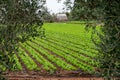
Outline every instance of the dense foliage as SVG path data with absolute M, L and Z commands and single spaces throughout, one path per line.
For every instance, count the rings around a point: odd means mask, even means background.
M 95 20 L 99 18 L 100 18 L 103 13 L 102 14 L 101 8 L 98 8 L 103 6 L 100 6 L 101 2 L 100 0 L 87 0 L 89 1 L 85 0 L 75 0 L 74 3 L 74 4 L 73 8 L 71 12 L 72 16 L 73 19 L 74 17 L 74 20 L 83 20 L 87 19 L 91 20 Z
M 23 42 L 31 38 L 31 37 L 40 36 L 41 34 L 41 30 L 40 30 L 43 23 L 42 22 L 41 18 L 42 10 L 41 12 L 43 5 L 44 7 L 45 1 L 46 0 L 0 0 L 0 66 L 2 66 L 6 67 L 7 70 L 10 70 L 15 67 L 13 66 L 14 62 L 13 55 L 16 50 L 17 50 L 18 46 L 18 42 Z M 0 72 L 4 69 L 0 68 Z
M 107 1 L 109 0 L 103 0 L 102 2 L 105 6 L 103 10 L 104 14 L 103 16 L 104 18 L 103 23 L 104 21 L 104 25 L 102 29 L 103 34 L 99 34 L 100 39 L 100 43 L 98 44 L 97 45 L 99 52 L 103 55 L 98 59 L 101 61 L 99 61 L 101 65 L 100 65 L 102 76 L 104 76 L 108 78 L 116 77 L 117 75 L 117 77 L 120 76 L 120 33 L 119 35 L 120 29 L 120 1 L 118 0 L 113 0 Z
M 102 11 L 100 7 L 104 7 L 99 4 L 101 4 L 101 0 L 74 0 L 75 1 L 72 0 L 67 0 L 63 3 L 66 5 L 66 9 L 70 10 L 71 20 L 89 20 L 87 19 L 92 20 L 96 20 L 96 19 L 100 20 L 97 18 L 102 17 L 103 12 Z M 73 3 L 71 2 L 73 1 Z
M 100 54 L 98 55 L 97 59 L 100 63 L 99 68 L 101 69 L 99 73 L 104 77 L 107 77 L 107 79 L 112 79 L 112 77 L 120 76 L 120 56 L 120 38 L 119 40 L 120 34 L 119 35 L 120 27 L 120 1 L 118 0 L 75 0 L 74 3 L 74 5 L 72 9 L 72 15 L 76 20 L 80 20 L 81 18 L 89 20 L 93 19 L 99 21 L 101 21 L 104 26 L 100 28 L 102 28 L 102 33 L 98 31 L 95 30 L 95 32 L 99 37 L 100 40 L 96 40 L 96 37 L 92 37 L 92 38 L 95 43 L 98 50 Z M 96 25 L 95 24 L 93 28 L 95 28 Z M 97 25 L 99 25 L 98 22 Z M 71 0 L 66 0 L 69 1 Z M 93 34 L 94 36 L 94 33 Z

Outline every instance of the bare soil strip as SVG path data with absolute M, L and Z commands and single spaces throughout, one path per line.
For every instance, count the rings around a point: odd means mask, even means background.
M 28 77 L 29 78 L 25 77 L 26 78 L 9 78 L 9 80 L 105 80 L 101 78 L 51 78 L 53 77 L 49 78 L 37 77 L 30 78 Z
M 22 72 L 17 71 L 19 72 L 12 72 L 8 73 L 12 75 L 5 75 L 5 77 L 8 77 L 8 80 L 105 80 L 101 78 L 88 75 L 85 74 L 79 75 L 74 74 L 74 77 L 73 75 L 73 71 L 61 71 L 58 76 L 58 74 L 49 75 L 51 74 L 43 74 L 45 75 L 41 74 L 36 74 L 38 73 L 34 74 L 29 74 L 27 75 L 23 74 L 19 74 Z

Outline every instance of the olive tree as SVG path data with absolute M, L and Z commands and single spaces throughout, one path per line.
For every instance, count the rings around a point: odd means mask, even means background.
M 5 67 L 8 71 L 14 68 L 14 66 L 13 66 L 15 62 L 13 55 L 16 54 L 13 52 L 17 51 L 19 42 L 24 42 L 29 39 L 38 36 L 42 36 L 42 30 L 41 30 L 43 22 L 42 21 L 42 8 L 44 7 L 45 1 L 46 0 L 0 0 L 0 75 L 3 71 L 3 67 Z
M 104 11 L 103 18 L 104 26 L 102 27 L 102 31 L 103 33 L 102 34 L 98 34 L 98 35 L 100 39 L 100 43 L 97 43 L 95 42 L 100 54 L 97 56 L 99 56 L 98 60 L 100 63 L 100 67 L 99 67 L 101 70 L 101 76 L 103 76 L 107 78 L 108 80 L 112 80 L 115 77 L 119 77 L 120 75 L 120 1 L 118 0 L 102 0 L 101 3 L 103 5 L 104 5 L 103 13 Z
M 99 53 L 98 52 L 98 57 L 96 57 L 96 59 L 99 63 L 98 67 L 99 69 L 99 71 L 95 71 L 100 74 L 100 76 L 104 77 L 108 80 L 112 80 L 113 78 L 118 77 L 120 76 L 120 0 L 74 0 L 74 5 L 72 9 L 72 13 L 74 18 L 74 15 L 79 14 L 79 16 L 75 16 L 76 17 L 80 20 L 80 17 L 83 17 L 87 19 L 87 20 L 91 20 L 92 18 L 96 20 L 97 21 L 101 21 L 103 24 L 103 26 L 101 26 L 101 31 L 96 29 L 95 29 L 97 25 L 93 26 L 94 25 L 89 25 L 88 27 L 92 26 L 94 30 L 93 29 L 92 39 L 96 46 L 96 50 L 97 49 Z M 96 40 L 96 33 L 99 38 L 98 39 L 100 40 Z M 95 24 L 97 23 L 92 23 Z M 70 0 L 66 0 L 68 1 Z

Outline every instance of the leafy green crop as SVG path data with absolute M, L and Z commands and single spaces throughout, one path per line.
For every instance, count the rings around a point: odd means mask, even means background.
M 63 69 L 64 70 L 78 70 L 80 69 L 86 72 L 88 72 L 90 73 L 95 71 L 94 67 L 96 67 L 98 66 L 98 62 L 95 62 L 94 58 L 97 56 L 98 52 L 99 51 L 95 50 L 95 46 L 94 45 L 90 39 L 91 32 L 89 32 L 87 33 L 84 28 L 84 25 L 73 24 L 55 23 L 50 24 L 50 23 L 45 23 L 43 27 L 46 29 L 46 33 L 45 36 L 47 36 L 42 38 L 42 39 L 39 37 L 35 37 L 35 39 L 32 39 L 23 43 L 19 43 L 20 47 L 18 51 L 19 51 L 19 53 L 14 55 L 15 60 L 16 62 L 15 67 L 14 65 L 15 70 L 23 70 L 22 68 L 23 64 L 22 66 L 19 62 L 20 61 L 16 55 L 18 55 L 29 71 L 30 70 L 38 70 L 38 71 L 42 70 L 42 69 L 47 71 L 48 72 L 53 72 L 57 70 Z M 54 25 L 53 28 L 48 28 L 48 27 L 52 27 L 52 25 Z M 35 60 L 38 62 L 37 65 L 35 61 Z M 83 36 L 84 33 L 87 36 Z M 38 63 L 41 64 L 38 67 Z M 56 29 L 57 26 L 57 31 Z M 47 25 L 49 24 L 49 26 Z M 75 28 L 72 28 L 73 27 Z M 65 30 L 62 30 L 63 29 Z M 80 37 L 81 36 L 83 37 Z

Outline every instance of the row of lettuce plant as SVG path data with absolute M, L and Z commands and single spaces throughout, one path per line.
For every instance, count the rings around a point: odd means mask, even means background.
M 95 48 L 95 45 L 93 44 L 91 39 L 89 38 L 81 38 L 83 37 L 87 37 L 83 35 L 80 35 L 80 36 L 68 33 L 57 32 L 51 31 L 47 31 L 46 34 L 46 36 L 54 37 L 61 38 L 65 40 L 71 41 L 77 43 L 75 44 L 79 44 L 85 47 L 87 47 L 93 49 Z
M 83 39 L 79 36 L 75 37 L 75 35 L 63 33 L 54 32 L 50 31 L 49 33 L 46 33 L 46 37 L 51 38 L 57 39 L 62 41 L 65 42 L 75 45 L 80 48 L 86 50 L 87 51 L 88 49 L 89 52 L 93 51 L 91 52 L 96 52 L 96 53 L 99 51 L 95 50 L 95 45 L 92 43 L 93 42 L 88 39 Z M 78 45 L 76 45 L 76 44 L 77 44 Z
M 74 44 L 74 41 L 73 43 L 68 41 L 64 39 L 63 40 L 64 36 L 63 38 L 58 38 L 54 36 L 54 37 L 47 36 L 47 38 L 51 40 L 51 39 L 57 42 L 64 43 L 62 44 L 67 44 L 69 46 L 76 48 L 80 50 L 86 50 L 84 51 L 89 52 L 97 54 L 98 52 L 98 51 L 94 49 L 90 49 L 88 46 L 88 48 L 83 46 Z
M 25 43 L 24 44 L 20 44 L 26 49 L 27 49 L 27 52 L 28 50 L 30 55 L 31 53 L 32 57 L 33 57 L 43 66 L 38 66 L 48 71 L 51 70 L 56 70 L 56 67 L 50 62 L 43 57 L 45 56 L 43 56 L 36 51 Z M 34 45 L 33 44 L 33 46 L 34 46 Z
M 17 57 L 15 53 L 13 56 L 13 57 L 15 61 L 15 62 L 12 69 L 11 70 L 13 71 L 20 70 L 18 71 L 22 70 L 22 67 L 20 63 L 18 58 Z M 0 65 L 0 69 L 4 71 L 6 71 L 6 67 L 2 65 Z
M 73 66 L 67 63 L 60 58 L 57 57 L 57 56 L 50 54 L 50 52 L 39 46 L 33 43 L 28 41 L 27 44 L 31 45 L 31 46 L 37 50 L 42 54 L 46 56 L 50 61 L 54 63 L 60 67 L 65 70 L 74 70 L 77 69 Z M 39 44 L 39 43 L 38 42 L 38 44 Z
M 51 44 L 48 42 L 44 41 L 44 43 L 43 42 L 39 40 L 38 42 L 38 40 L 35 40 L 33 41 L 37 43 L 38 45 L 35 46 L 41 45 L 44 46 L 44 47 L 49 49 L 56 54 L 64 58 L 65 60 L 66 58 L 66 62 L 67 61 L 74 65 L 78 67 L 78 69 L 81 69 L 85 71 L 89 71 L 90 72 L 91 71 L 92 73 L 93 69 L 94 71 L 93 66 L 88 65 L 84 63 L 70 55 L 68 54 L 70 53 L 67 54 L 60 51 L 55 48 L 54 49 L 51 45 L 53 44 L 49 45 L 48 44 Z M 49 43 L 47 44 L 45 44 L 45 43 Z
M 77 52 L 77 53 L 81 54 L 79 53 L 84 54 L 92 58 L 94 58 L 97 54 L 92 53 L 82 49 L 79 49 L 69 45 L 70 44 L 63 43 L 58 41 L 54 41 L 50 39 L 48 40 L 51 41 L 51 42 L 59 45 L 59 46 L 63 46 L 63 48 L 65 48 L 73 53 Z
M 54 48 L 56 49 L 62 53 L 67 53 L 65 54 L 70 55 L 74 57 L 87 63 L 91 65 L 96 66 L 97 64 L 97 62 L 96 62 L 92 59 L 88 57 L 81 55 L 80 53 L 74 52 L 65 48 L 66 47 L 62 47 L 58 45 L 53 43 L 53 44 L 49 42 L 48 41 L 48 44 L 46 40 L 42 40 L 38 38 L 35 39 L 45 44 L 49 45 Z M 64 45 L 64 44 L 63 43 L 63 45 Z
M 30 55 L 29 57 L 27 53 L 26 55 L 26 53 L 20 46 L 18 55 L 24 63 L 28 69 L 29 70 L 40 70 L 40 67 L 39 69 L 37 65 L 30 57 Z
M 14 56 L 15 63 L 13 67 L 13 70 L 22 70 L 22 66 L 19 61 L 18 57 L 17 57 L 15 53 Z

